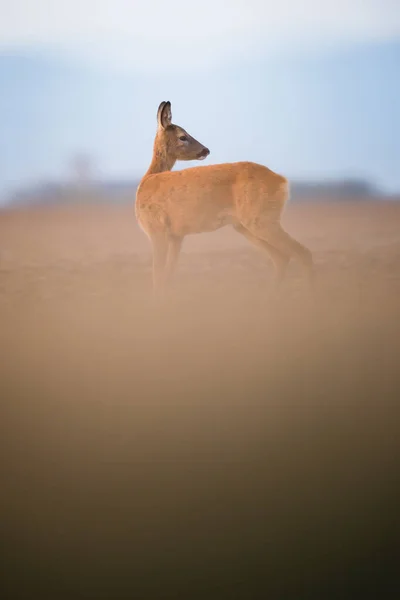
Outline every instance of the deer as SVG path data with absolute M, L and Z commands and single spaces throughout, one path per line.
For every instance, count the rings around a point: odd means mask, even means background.
M 183 241 L 187 235 L 214 231 L 222 227 L 229 225 L 256 247 L 266 252 L 275 267 L 275 283 L 279 287 L 284 278 L 290 258 L 295 257 L 300 261 L 310 284 L 313 280 L 313 259 L 310 250 L 289 235 L 282 227 L 280 221 L 282 212 L 289 195 L 289 184 L 287 179 L 264 166 L 253 162 L 236 162 L 193 167 L 181 170 L 171 171 L 177 161 L 201 161 L 209 156 L 210 150 L 194 138 L 182 127 L 172 123 L 171 101 L 162 101 L 157 110 L 157 129 L 154 141 L 152 159 L 149 167 L 139 183 L 136 194 L 135 211 L 138 224 L 151 241 L 153 268 L 153 289 L 155 296 L 163 292 L 170 281 L 176 267 Z

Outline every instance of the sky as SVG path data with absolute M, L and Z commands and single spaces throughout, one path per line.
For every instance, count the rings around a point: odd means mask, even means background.
M 400 126 L 398 114 L 400 43 L 400 13 L 397 0 L 327 0 L 281 0 L 277 2 L 249 0 L 205 0 L 196 4 L 187 1 L 127 0 L 0 0 L 0 188 L 0 197 L 19 186 L 63 176 L 68 155 L 83 149 L 94 156 L 103 175 L 115 177 L 137 177 L 149 163 L 157 108 L 161 100 L 172 100 L 173 119 L 212 150 L 207 163 L 249 159 L 259 161 L 290 177 L 309 178 L 352 176 L 369 178 L 389 192 L 399 191 Z
M 86 56 L 100 63 L 115 61 L 127 68 L 150 69 L 157 71 L 167 68 L 180 69 L 209 66 L 210 62 L 222 62 L 244 53 L 248 56 L 264 48 L 291 47 L 301 44 L 327 45 L 382 40 L 400 35 L 400 19 L 397 0 L 273 0 L 202 0 L 194 4 L 185 0 L 35 0 L 0 0 L 1 13 L 0 26 L 0 41 L 3 45 L 26 44 L 63 48 L 79 56 Z

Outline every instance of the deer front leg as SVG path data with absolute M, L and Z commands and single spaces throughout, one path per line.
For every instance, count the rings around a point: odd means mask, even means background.
M 168 250 L 165 271 L 165 280 L 166 284 L 169 284 L 176 268 L 178 259 L 180 254 L 183 238 L 175 236 L 170 236 L 168 242 Z
M 155 297 L 159 297 L 163 293 L 165 284 L 165 270 L 168 247 L 168 241 L 165 234 L 158 234 L 151 237 L 153 253 L 153 292 Z

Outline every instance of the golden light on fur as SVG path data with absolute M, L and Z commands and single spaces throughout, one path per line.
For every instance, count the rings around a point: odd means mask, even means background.
M 162 102 L 158 108 L 157 117 L 158 126 L 154 144 L 152 161 L 137 190 L 136 203 L 136 217 L 141 227 L 151 240 L 153 252 L 153 282 L 155 292 L 162 290 L 169 281 L 175 269 L 184 237 L 190 234 L 213 231 L 229 224 L 252 243 L 266 251 L 275 265 L 277 283 L 283 279 L 290 258 L 295 256 L 301 261 L 310 280 L 313 272 L 313 263 L 310 251 L 284 231 L 280 223 L 281 214 L 289 193 L 288 181 L 282 176 L 261 165 L 250 162 L 227 163 L 187 169 L 180 171 L 170 171 L 178 160 L 202 160 L 209 155 L 209 150 L 191 136 L 180 126 L 172 124 L 171 102 Z

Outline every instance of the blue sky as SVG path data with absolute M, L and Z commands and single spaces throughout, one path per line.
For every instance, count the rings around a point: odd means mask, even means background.
M 292 178 L 364 177 L 389 192 L 400 191 L 400 120 L 398 107 L 400 95 L 400 16 L 395 1 L 360 0 L 328 2 L 284 0 L 273 2 L 205 0 L 197 5 L 179 0 L 166 3 L 155 0 L 137 3 L 133 0 L 37 0 L 0 0 L 0 198 L 15 188 L 50 179 L 68 176 L 68 158 L 76 151 L 88 151 L 94 158 L 99 174 L 105 177 L 138 177 L 150 161 L 157 106 L 162 99 L 172 101 L 173 119 L 212 150 L 207 163 L 254 159 Z

